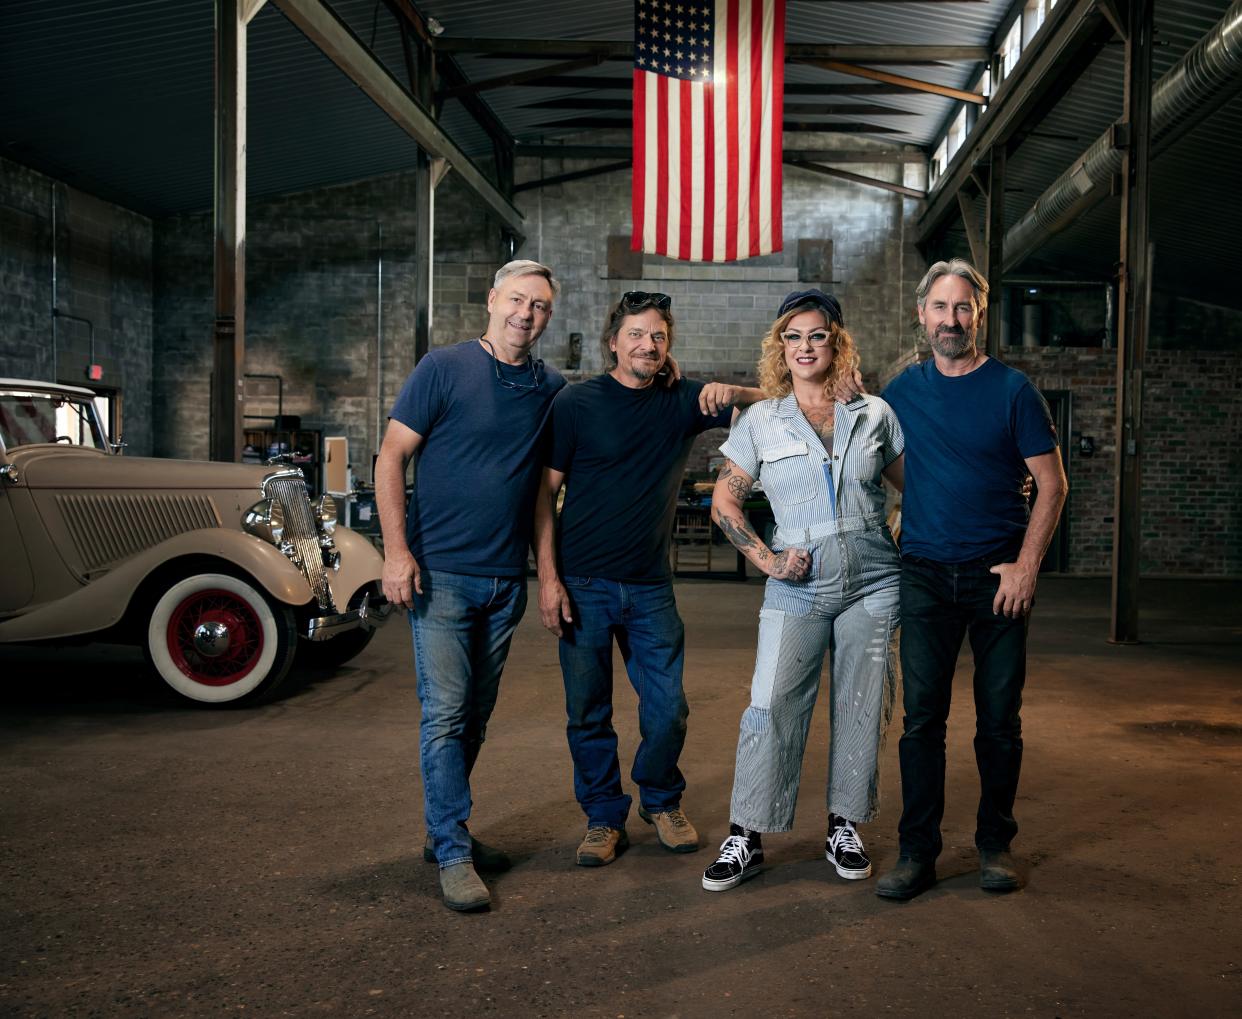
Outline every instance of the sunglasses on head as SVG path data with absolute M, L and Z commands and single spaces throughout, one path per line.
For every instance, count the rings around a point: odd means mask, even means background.
M 628 309 L 635 310 L 651 307 L 661 310 L 668 310 L 671 306 L 671 296 L 657 292 L 630 291 L 623 294 L 621 300 L 622 305 Z

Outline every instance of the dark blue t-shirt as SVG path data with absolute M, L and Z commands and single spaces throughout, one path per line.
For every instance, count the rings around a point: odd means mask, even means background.
M 566 474 L 566 492 L 559 525 L 561 574 L 633 582 L 656 582 L 670 577 L 668 558 L 678 492 L 694 437 L 707 429 L 729 426 L 731 409 L 710 417 L 701 412 L 697 402 L 704 383 L 683 378 L 668 389 L 660 379 L 641 389 L 630 389 L 606 374 L 566 388 L 553 402 L 551 447 L 547 465 Z
M 410 550 L 423 568 L 480 576 L 519 576 L 525 573 L 533 519 L 533 504 L 542 467 L 542 437 L 553 396 L 566 384 L 561 374 L 541 363 L 514 367 L 495 360 L 480 342 L 473 340 L 431 351 L 415 366 L 389 416 L 424 436 L 415 471 L 415 493 L 407 511 L 407 538 Z
M 906 438 L 901 537 L 901 553 L 954 564 L 1018 549 L 1028 524 L 1028 507 L 1021 490 L 1027 471 L 1024 459 L 1054 451 L 1058 443 L 1047 403 L 1026 375 L 991 358 L 966 376 L 942 376 L 932 359 L 906 369 L 889 384 L 882 395 L 896 413 Z

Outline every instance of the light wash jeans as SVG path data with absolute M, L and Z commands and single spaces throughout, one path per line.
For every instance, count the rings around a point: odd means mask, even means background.
M 422 710 L 420 729 L 420 757 L 424 794 L 426 824 L 440 868 L 472 860 L 468 822 L 472 806 L 469 778 L 484 739 L 513 633 L 525 610 L 527 595 L 526 578 L 483 577 L 428 570 L 422 570 L 423 595 L 414 594 L 414 608 L 409 612 L 417 674 L 417 691 Z
M 831 741 L 827 783 L 827 810 L 858 823 L 874 819 L 879 804 L 879 755 L 891 716 L 898 674 L 899 582 L 900 568 L 896 550 L 886 526 L 822 533 L 834 525 L 826 524 L 787 545 L 811 550 L 814 564 L 808 580 L 798 583 L 769 579 L 760 613 L 758 644 L 750 704 L 741 719 L 731 806 L 731 822 L 759 832 L 787 831 L 792 827 L 806 742 L 825 655 L 830 655 Z

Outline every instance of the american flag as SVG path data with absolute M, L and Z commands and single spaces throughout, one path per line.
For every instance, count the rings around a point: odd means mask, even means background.
M 782 250 L 781 175 L 784 50 L 784 0 L 636 0 L 633 88 L 633 249 L 684 260 L 729 261 Z

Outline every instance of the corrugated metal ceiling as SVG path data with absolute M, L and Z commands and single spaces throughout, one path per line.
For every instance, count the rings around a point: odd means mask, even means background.
M 211 200 L 213 161 L 213 0 L 8 0 L 0 6 L 0 154 L 96 194 L 150 214 L 207 208 Z M 270 4 L 250 25 L 249 193 L 259 196 L 339 183 L 410 167 L 416 146 Z M 1241 225 L 1234 168 L 1242 161 L 1242 102 L 1236 99 L 1156 160 L 1153 224 L 1161 265 L 1187 264 L 1198 288 L 1231 293 L 1238 262 L 1234 241 Z M 788 0 L 787 37 L 797 42 L 987 45 L 1010 7 L 1008 2 L 956 3 L 819 2 Z M 1010 162 L 1006 216 L 1012 222 L 1121 111 L 1121 46 L 1108 46 Z M 630 0 L 552 0 L 520 9 L 490 0 L 422 0 L 416 6 L 454 37 L 507 35 L 533 39 L 631 39 Z M 484 100 L 520 141 L 583 136 L 580 128 L 556 124 L 584 114 L 627 120 L 627 113 L 539 107 L 544 101 L 627 97 L 623 90 L 557 87 L 511 87 L 484 92 Z M 891 143 L 931 146 L 957 104 L 926 94 L 906 94 L 825 98 L 835 104 L 877 104 L 899 112 L 847 117 L 897 129 L 880 137 Z M 1116 257 L 1116 210 L 1106 203 L 1045 246 L 1034 262 L 1104 274 Z M 1163 73 L 1223 15 L 1228 0 L 1157 0 L 1156 74 Z M 406 79 L 399 36 L 390 13 L 378 0 L 332 0 L 333 8 L 400 81 Z M 459 103 L 451 100 L 443 111 L 442 126 L 470 155 L 487 156 L 491 140 Z M 472 81 L 557 63 L 561 58 L 507 59 L 460 53 L 456 60 Z M 945 63 L 885 69 L 958 87 L 967 86 L 979 70 L 974 63 Z M 785 73 L 789 84 L 853 83 L 858 79 L 791 63 Z M 626 62 L 610 61 L 575 76 L 617 79 L 629 76 Z M 789 119 L 837 122 L 843 118 L 797 113 Z M 815 102 L 817 98 L 790 94 L 786 104 Z
M 0 13 L 0 153 L 94 193 L 151 214 L 203 208 L 211 203 L 213 135 L 213 5 L 211 0 L 7 0 Z M 251 23 L 249 35 L 248 168 L 251 194 L 258 196 L 347 181 L 410 166 L 414 144 L 269 4 Z M 1008 5 L 1002 1 L 935 5 L 934 17 L 923 4 L 790 2 L 788 9 L 788 38 L 806 42 L 986 44 Z M 628 39 L 633 36 L 630 0 L 548 0 L 521 9 L 520 36 L 535 39 Z M 550 126 L 590 111 L 536 108 L 536 102 L 585 96 L 624 97 L 620 91 L 513 87 L 486 92 L 484 98 L 514 135 L 524 140 L 558 137 L 578 128 Z M 927 146 L 951 110 L 952 101 L 934 96 L 908 94 L 861 99 L 903 112 L 853 117 L 898 130 L 885 139 Z M 334 0 L 332 6 L 400 81 L 405 77 L 399 32 L 388 10 L 376 0 Z M 513 7 L 490 0 L 429 0 L 417 6 L 455 36 L 494 36 L 500 23 L 512 35 Z M 441 120 L 446 131 L 472 156 L 490 154 L 490 140 L 459 102 L 448 101 Z M 521 60 L 462 54 L 457 59 L 471 81 L 558 62 L 556 58 Z M 967 63 L 888 69 L 954 86 L 964 86 L 977 69 Z M 786 80 L 796 83 L 859 81 L 815 68 L 790 64 Z M 611 61 L 579 75 L 627 77 L 627 63 Z M 844 119 L 798 113 L 796 119 L 829 122 Z M 832 101 L 850 105 L 850 97 L 832 97 Z
M 1237 240 L 1242 224 L 1242 203 L 1237 194 L 1237 167 L 1242 164 L 1242 96 L 1236 96 L 1186 136 L 1153 154 L 1150 228 L 1161 286 L 1208 300 L 1242 307 L 1236 282 L 1242 270 Z M 1106 48 L 1007 165 L 1006 222 L 1014 223 L 1070 164 L 1123 113 L 1124 49 L 1116 43 Z M 1107 278 L 1119 258 L 1120 202 L 1110 198 L 1042 246 L 1022 268 L 1026 272 L 1055 274 L 1069 269 L 1094 278 Z M 1228 0 L 1158 0 L 1152 79 L 1157 80 L 1215 25 L 1228 7 Z

